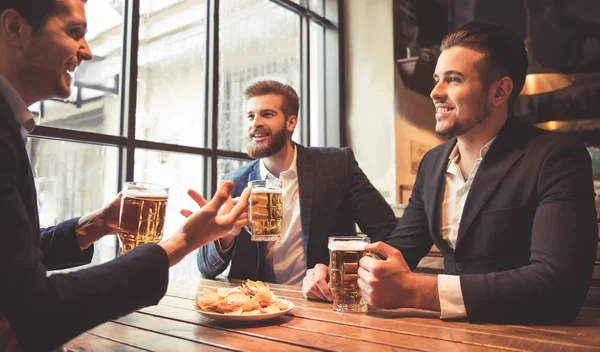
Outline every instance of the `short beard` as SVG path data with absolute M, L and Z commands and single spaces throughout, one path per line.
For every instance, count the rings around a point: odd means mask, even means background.
M 437 135 L 443 138 L 450 138 L 460 136 L 470 131 L 476 126 L 487 119 L 490 115 L 491 111 L 491 107 L 487 100 L 487 95 L 484 93 L 482 93 L 478 101 L 478 108 L 474 120 L 468 121 L 464 124 L 456 123 L 448 128 L 444 130 L 439 131 L 435 131 Z
M 266 145 L 254 145 L 251 137 L 248 137 L 247 144 L 247 153 L 251 158 L 256 159 L 264 158 L 272 156 L 276 154 L 283 149 L 287 141 L 287 134 L 285 130 L 271 134 L 272 138 L 271 142 Z

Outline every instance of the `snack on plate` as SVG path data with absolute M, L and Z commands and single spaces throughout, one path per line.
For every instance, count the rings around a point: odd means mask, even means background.
M 203 296 L 197 295 L 195 303 L 195 308 L 204 312 L 218 313 L 232 315 L 250 315 L 276 313 L 287 309 L 289 305 L 287 301 L 278 299 L 275 295 L 269 288 L 269 286 L 260 281 L 247 280 L 247 282 L 233 288 L 217 288 L 217 292 L 207 289 L 203 289 Z

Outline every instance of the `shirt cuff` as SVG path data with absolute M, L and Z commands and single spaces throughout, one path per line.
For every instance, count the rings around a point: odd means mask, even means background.
M 460 277 L 453 275 L 438 275 L 438 292 L 440 300 L 441 315 L 440 316 L 441 319 L 455 319 L 466 318 L 467 315 L 461 288 Z
M 227 248 L 223 248 L 221 244 L 220 240 L 216 240 L 215 243 L 218 253 L 224 256 L 225 255 L 226 255 L 230 252 L 233 247 L 235 243 L 235 239 Z

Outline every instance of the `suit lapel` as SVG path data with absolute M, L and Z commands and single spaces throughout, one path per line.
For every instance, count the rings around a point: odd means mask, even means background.
M 257 162 L 256 162 L 250 173 L 248 175 L 248 181 L 259 180 L 261 179 L 260 172 L 260 160 Z
M 432 214 L 429 218 L 429 227 L 432 238 L 440 248 L 442 252 L 449 253 L 453 251 L 446 241 L 442 240 L 441 229 L 441 209 L 443 205 L 443 200 L 445 189 L 445 174 L 448 164 L 448 158 L 456 143 L 456 138 L 454 140 L 446 144 L 441 153 L 440 159 L 436 160 L 430 182 L 426 182 L 425 184 L 437 185 L 437 189 L 433 190 L 433 196 L 427 199 L 427 203 L 425 205 L 427 214 Z M 441 239 L 438 241 L 435 239 Z
M 494 193 L 504 177 L 510 169 L 522 156 L 523 152 L 518 146 L 517 138 L 515 138 L 518 133 L 510 117 L 502 128 L 493 144 L 483 160 L 474 179 L 465 203 L 460 223 L 456 247 L 457 248 L 475 219 L 490 197 Z
M 299 190 L 300 212 L 301 224 L 303 236 L 306 237 L 310 232 L 311 219 L 313 196 L 314 180 L 313 182 L 314 175 L 313 160 L 308 149 L 296 144 L 297 152 L 297 160 L 298 184 Z M 304 241 L 306 247 L 307 241 Z

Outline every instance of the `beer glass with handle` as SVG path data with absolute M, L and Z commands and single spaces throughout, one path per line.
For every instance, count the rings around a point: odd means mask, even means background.
M 328 247 L 330 255 L 330 278 L 329 287 L 333 297 L 333 310 L 340 312 L 367 312 L 367 303 L 362 299 L 360 290 L 357 283 L 358 279 L 359 260 L 366 254 L 365 245 L 370 243 L 370 238 L 365 236 L 340 236 L 340 237 L 328 237 Z
M 249 223 L 248 227 L 252 241 L 275 241 L 279 239 L 281 230 L 283 215 L 283 201 L 282 182 L 278 180 L 255 180 L 249 182 L 248 185 L 252 189 L 250 198 L 248 215 Z
M 141 244 L 150 243 L 157 243 L 162 239 L 169 188 L 165 186 L 155 184 L 138 182 L 126 182 L 123 188 L 118 229 L 118 234 L 122 244 L 119 253 L 122 254 L 127 252 Z

